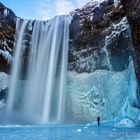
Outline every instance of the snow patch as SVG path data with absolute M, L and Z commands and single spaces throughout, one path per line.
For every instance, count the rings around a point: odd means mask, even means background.
M 112 27 L 109 28 L 108 31 L 111 30 L 112 31 L 110 35 L 106 36 L 105 40 L 105 44 L 102 50 L 104 53 L 105 51 L 106 57 L 106 62 L 107 60 L 109 70 L 113 70 L 110 60 L 110 56 L 109 52 L 107 48 L 109 45 L 110 43 L 111 45 L 112 40 L 114 40 L 119 36 L 120 36 L 121 33 L 125 31 L 129 32 L 128 31 L 129 27 L 128 22 L 126 17 L 125 17 L 117 24 L 113 24 Z
M 129 25 L 126 17 L 125 17 L 117 24 L 113 24 L 112 27 L 111 27 L 107 30 L 112 30 L 112 33 L 108 36 L 106 36 L 106 41 L 105 39 L 106 44 L 110 44 L 113 39 L 114 38 L 120 35 L 120 33 L 121 33 L 128 30 L 129 29 Z
M 114 3 L 115 7 L 119 7 L 118 6 L 120 2 L 120 0 L 114 0 Z
M 131 120 L 127 118 L 122 119 L 119 123 L 118 121 L 117 125 L 116 123 L 115 126 L 120 127 L 135 127 L 135 123 Z
M 0 101 L 0 109 L 3 109 L 6 105 L 5 100 L 3 99 L 1 100 Z
M 4 16 L 6 17 L 9 13 L 8 9 L 4 9 Z
M 4 91 L 8 86 L 8 80 L 9 78 L 7 74 L 2 72 L 0 72 L 0 93 L 3 89 Z
M 78 132 L 79 132 L 83 131 L 80 129 L 75 130 Z
M 5 50 L 0 50 L 0 54 L 6 59 L 8 63 L 11 63 L 13 59 L 13 56 L 9 53 L 10 52 L 6 50 L 4 51 Z

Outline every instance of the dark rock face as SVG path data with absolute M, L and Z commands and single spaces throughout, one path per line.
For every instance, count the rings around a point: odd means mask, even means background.
M 8 88 L 5 89 L 0 92 L 0 100 L 5 99 L 3 100 L 7 100 Z
M 124 11 L 125 11 L 129 22 L 131 27 L 131 31 L 133 43 L 134 48 L 133 53 L 133 58 L 135 65 L 135 69 L 138 82 L 139 86 L 137 87 L 139 87 L 138 92 L 139 102 L 140 104 L 140 0 L 121 0 L 121 1 L 123 5 Z M 140 108 L 140 105 L 139 106 Z
M 81 9 L 78 9 L 72 13 L 73 19 L 70 26 L 70 39 L 69 66 L 69 70 L 75 70 L 78 72 L 92 72 L 96 70 L 97 69 L 108 69 L 116 71 L 121 71 L 127 68 L 128 67 L 130 52 L 131 40 L 131 36 L 129 33 L 129 26 L 127 21 L 128 20 L 123 17 L 125 17 L 125 13 L 122 8 L 122 6 L 118 0 L 118 5 L 115 5 L 113 0 L 108 0 L 106 1 L 101 2 L 103 3 L 98 4 L 94 2 L 93 3 L 91 2 Z
M 72 17 L 73 17 L 72 21 L 70 25 L 70 40 L 69 63 L 69 70 L 74 70 L 78 72 L 92 72 L 98 69 L 103 69 L 117 71 L 121 71 L 127 68 L 129 63 L 129 58 L 132 46 L 131 42 L 131 35 L 129 30 L 129 26 L 126 18 L 125 17 L 125 13 L 120 2 L 118 0 L 118 5 L 114 4 L 114 0 L 107 0 L 100 3 L 95 2 L 91 2 L 86 5 L 82 9 L 78 9 L 71 13 Z M 16 18 L 17 18 L 13 12 L 0 3 L 0 30 L 1 28 L 0 37 L 0 71 L 3 71 L 9 73 L 10 69 L 10 65 L 12 61 L 12 57 L 14 49 L 15 31 L 16 22 Z M 25 38 L 26 46 L 30 46 L 31 36 L 32 31 L 27 28 L 27 33 Z M 29 55 L 28 54 L 28 47 L 26 47 L 24 56 L 23 67 L 23 74 L 24 72 Z
M 0 71 L 2 71 L 8 73 L 9 73 L 10 69 L 10 65 L 12 60 L 12 56 L 14 44 L 15 35 L 15 31 L 16 21 L 15 23 L 16 18 L 15 14 L 9 9 L 5 7 L 1 2 L 0 5 Z

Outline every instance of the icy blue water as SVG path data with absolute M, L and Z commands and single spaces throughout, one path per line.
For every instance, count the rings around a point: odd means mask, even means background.
M 104 126 L 96 126 L 90 125 L 86 124 L 88 125 L 63 125 L 39 126 L 29 126 L 31 125 L 25 126 L 1 126 L 0 129 L 0 140 L 125 140 L 140 140 L 140 133 L 139 128 L 116 128 Z

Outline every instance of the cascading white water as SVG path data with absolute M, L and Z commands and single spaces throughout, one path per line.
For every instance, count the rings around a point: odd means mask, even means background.
M 13 111 L 17 111 L 24 115 L 25 119 L 29 119 L 33 122 L 46 124 L 47 123 L 55 122 L 58 123 L 64 120 L 65 104 L 65 91 L 67 75 L 68 51 L 69 32 L 70 16 L 58 16 L 53 19 L 49 21 L 29 21 L 23 20 L 23 22 L 21 25 L 21 21 L 17 20 L 17 27 L 21 26 L 16 46 L 15 58 L 12 73 L 10 85 L 8 101 L 7 110 L 10 115 Z M 20 109 L 18 110 L 14 107 L 16 103 L 15 100 L 17 98 L 16 89 L 19 88 L 17 84 L 20 78 L 18 73 L 21 71 L 20 66 L 22 62 L 22 50 L 27 23 L 33 25 L 32 34 L 31 45 L 29 49 L 29 61 L 27 66 L 26 81 L 20 94 L 22 94 L 22 100 L 20 104 Z
M 7 112 L 10 113 L 12 112 L 14 105 L 16 93 L 16 88 L 15 88 L 18 83 L 18 81 L 21 69 L 21 65 L 22 53 L 22 43 L 24 36 L 24 32 L 27 25 L 27 20 L 21 21 L 19 20 L 21 19 L 17 19 L 16 28 L 17 34 L 19 31 L 19 35 L 17 40 L 15 57 L 12 70 L 10 82 L 10 87 L 8 100 L 7 107 Z

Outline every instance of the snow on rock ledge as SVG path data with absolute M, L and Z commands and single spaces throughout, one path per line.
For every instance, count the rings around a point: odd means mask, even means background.
M 0 93 L 3 89 L 4 90 L 8 87 L 8 83 L 9 77 L 6 73 L 0 72 Z
M 0 71 L 2 71 L 8 73 L 10 72 L 11 62 L 11 56 L 13 52 L 15 35 L 16 17 L 14 13 L 8 8 L 6 7 L 0 2 Z
M 93 1 L 92 1 L 86 4 L 83 8 L 75 10 L 75 11 L 71 13 L 73 17 L 73 19 L 70 26 L 70 40 L 69 63 L 69 69 L 70 71 L 74 70 L 79 73 L 86 72 L 93 72 L 100 69 L 108 70 L 110 69 L 110 65 L 112 65 L 111 71 L 122 71 L 128 68 L 129 63 L 130 49 L 132 46 L 131 40 L 131 36 L 129 32 L 129 28 L 128 23 L 125 17 L 125 14 L 119 1 L 117 6 L 114 5 L 114 1 L 112 0 L 104 0 L 99 2 Z M 107 49 L 107 52 L 103 51 L 103 49 L 105 45 Z M 106 37 L 109 37 L 108 42 L 105 41 L 107 41 Z M 109 58 L 106 57 L 111 57 Z

